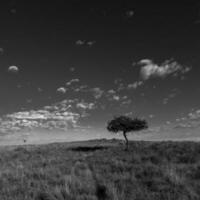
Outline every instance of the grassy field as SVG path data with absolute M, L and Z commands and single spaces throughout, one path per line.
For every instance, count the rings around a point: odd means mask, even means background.
M 0 150 L 0 200 L 84 200 L 148 200 L 187 200 L 200 199 L 200 144 L 191 142 L 131 142 L 129 152 L 123 150 L 122 142 L 117 140 L 100 140 L 96 141 L 52 144 L 36 146 L 32 145 L 11 147 L 2 147 Z

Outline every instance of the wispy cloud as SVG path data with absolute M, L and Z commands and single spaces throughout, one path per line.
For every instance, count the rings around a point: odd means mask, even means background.
M 94 41 L 90 40 L 89 41 L 85 40 L 78 40 L 74 43 L 78 46 L 87 46 L 91 47 L 97 42 L 93 40 Z
M 191 120 L 200 120 L 200 109 L 196 110 L 194 112 L 190 112 L 188 115 L 188 118 Z
M 110 95 L 116 94 L 116 91 L 112 89 L 111 89 L 106 92 Z
M 25 129 L 43 128 L 44 129 L 63 129 L 61 130 L 75 129 L 80 126 L 80 120 L 85 117 L 89 116 L 88 110 L 89 111 L 95 109 L 95 103 L 91 102 L 79 101 L 81 100 L 75 99 L 67 99 L 48 106 L 46 106 L 38 110 L 23 111 L 5 115 L 0 121 L 0 132 L 12 132 L 19 131 Z
M 82 102 L 78 103 L 77 102 L 76 107 L 79 108 L 86 110 L 91 110 L 95 109 L 95 103 L 91 103 Z
M 102 96 L 104 92 L 105 91 L 98 87 L 94 88 L 91 89 L 91 90 L 95 98 L 96 99 L 100 99 Z
M 38 92 L 43 92 L 43 89 L 39 87 L 37 89 Z
M 148 117 L 151 119 L 152 119 L 156 116 L 154 114 L 150 114 Z
M 4 48 L 0 47 L 0 55 L 3 55 L 4 53 Z
M 134 15 L 135 14 L 134 10 L 127 10 L 125 14 L 126 17 L 128 18 L 132 18 Z
M 69 70 L 72 72 L 76 71 L 75 70 L 75 67 L 71 67 Z
M 80 86 L 79 86 L 75 88 L 74 89 L 75 92 L 88 92 L 89 91 L 89 87 L 86 85 L 82 85 Z
M 95 41 L 88 41 L 87 44 L 90 48 L 91 47 L 97 42 Z
M 136 89 L 141 86 L 142 86 L 144 82 L 142 81 L 137 81 L 131 84 L 128 84 L 128 89 Z
M 75 79 L 73 79 L 67 82 L 66 85 L 66 86 L 70 86 L 74 83 L 77 83 L 81 81 L 77 78 Z
M 200 128 L 200 109 L 195 109 L 197 110 L 194 110 L 183 117 L 179 118 L 176 119 L 176 123 L 174 127 L 174 128 L 178 129 L 176 128 L 191 128 L 195 129 L 196 128 Z
M 168 96 L 164 98 L 162 102 L 164 105 L 168 104 L 168 102 L 176 97 L 180 92 L 180 90 L 179 90 L 175 88 L 176 89 L 173 89 L 169 95 L 166 95 Z
M 121 100 L 120 99 L 120 96 L 118 95 L 113 95 L 112 100 L 117 101 Z
M 114 84 L 117 86 L 117 90 L 120 91 L 124 90 L 125 88 L 126 90 L 126 87 L 124 83 L 122 78 L 117 78 L 119 79 L 114 80 Z
M 85 41 L 81 40 L 77 40 L 75 43 L 76 45 L 81 46 L 85 44 Z

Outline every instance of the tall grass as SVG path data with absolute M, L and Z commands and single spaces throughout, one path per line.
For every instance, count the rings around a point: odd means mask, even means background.
M 179 142 L 162 142 L 158 143 L 146 142 L 131 142 L 129 152 L 123 151 L 123 146 L 119 145 L 119 141 L 104 141 L 104 144 L 99 141 L 71 144 L 56 144 L 36 146 L 29 146 L 6 148 L 2 148 L 0 152 L 0 200 L 130 200 L 200 200 L 200 144 L 189 142 L 177 143 Z

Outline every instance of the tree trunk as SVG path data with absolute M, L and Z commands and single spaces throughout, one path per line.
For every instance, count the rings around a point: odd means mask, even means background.
M 127 152 L 128 148 L 128 139 L 126 135 L 126 132 L 123 132 L 123 135 L 125 139 L 126 148 L 125 149 Z

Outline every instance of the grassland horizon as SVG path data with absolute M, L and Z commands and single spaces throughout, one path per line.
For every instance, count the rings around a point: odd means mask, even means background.
M 32 200 L 104 200 L 108 199 L 113 200 L 139 200 L 198 200 L 200 196 L 199 188 L 200 180 L 200 143 L 196 142 L 173 142 L 165 141 L 161 142 L 149 141 L 130 141 L 130 146 L 128 152 L 124 150 L 124 141 L 116 139 L 103 139 L 99 140 L 95 140 L 76 142 L 58 143 L 39 145 L 7 146 L 0 148 L 0 169 L 1 173 L 0 186 L 0 200 L 26 200 L 24 199 Z

